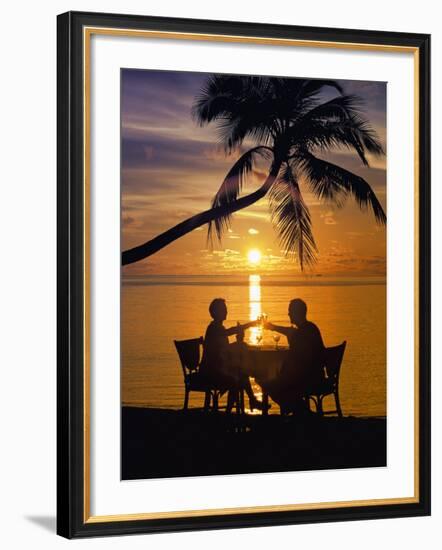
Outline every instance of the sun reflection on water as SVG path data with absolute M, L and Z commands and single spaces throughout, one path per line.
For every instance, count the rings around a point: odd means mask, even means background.
M 261 291 L 261 277 L 257 274 L 253 274 L 249 276 L 249 318 L 251 321 L 256 319 L 262 314 Z M 247 339 L 249 344 L 255 345 L 258 344 L 263 335 L 263 329 L 260 325 L 255 327 L 251 327 Z
M 261 277 L 257 274 L 253 274 L 249 276 L 249 320 L 256 320 L 262 313 L 261 288 Z M 249 328 L 247 342 L 252 345 L 256 345 L 259 344 L 263 336 L 263 327 L 260 325 Z M 252 377 L 251 379 L 252 389 L 257 399 L 262 401 L 262 389 Z M 262 414 L 256 408 L 252 412 L 249 407 L 246 406 L 246 412 L 249 414 Z

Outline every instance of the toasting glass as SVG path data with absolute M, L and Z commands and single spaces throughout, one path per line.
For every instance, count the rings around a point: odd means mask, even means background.
M 276 351 L 278 349 L 278 345 L 281 337 L 281 335 L 277 333 L 274 333 L 273 336 L 273 338 L 275 342 L 275 347 Z

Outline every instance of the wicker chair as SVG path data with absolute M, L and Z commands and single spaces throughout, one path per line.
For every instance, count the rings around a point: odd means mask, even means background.
M 306 396 L 308 403 L 312 400 L 315 404 L 317 413 L 321 415 L 337 413 L 338 417 L 343 417 L 339 396 L 339 381 L 341 366 L 346 346 L 346 340 L 342 344 L 333 347 L 325 348 L 324 353 L 324 360 L 325 378 L 320 384 L 312 388 Z M 336 409 L 324 411 L 323 406 L 323 399 L 329 395 L 334 395 Z
M 200 351 L 203 343 L 203 337 L 198 338 L 178 341 L 174 339 L 174 342 L 182 367 L 184 377 L 185 393 L 183 410 L 187 410 L 189 402 L 189 395 L 191 391 L 205 393 L 204 409 L 208 410 L 212 402 L 213 410 L 218 410 L 218 403 L 221 392 L 219 389 L 209 386 L 199 372 L 201 355 Z

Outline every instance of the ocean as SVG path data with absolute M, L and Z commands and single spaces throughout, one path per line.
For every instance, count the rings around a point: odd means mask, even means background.
M 334 346 L 346 339 L 347 347 L 341 370 L 340 387 L 341 403 L 344 415 L 363 416 L 386 416 L 386 287 L 384 279 L 370 278 L 331 278 L 325 277 L 295 278 L 254 273 L 249 275 L 197 276 L 156 275 L 133 278 L 124 277 L 122 287 L 122 322 L 121 335 L 122 357 L 122 405 L 177 409 L 182 408 L 184 395 L 183 375 L 173 341 L 203 336 L 210 319 L 207 307 L 213 298 L 220 297 L 226 300 L 228 308 L 226 327 L 251 320 L 262 314 L 266 314 L 270 322 L 289 325 L 287 312 L 288 302 L 293 298 L 302 298 L 308 305 L 308 318 L 319 326 L 326 346 Z M 253 344 L 276 346 L 272 332 L 254 328 L 246 331 L 246 341 Z M 191 392 L 190 407 L 202 406 L 203 394 Z M 332 406 L 334 402 L 325 400 L 324 409 Z M 286 338 L 282 336 L 279 345 L 287 345 Z M 255 393 L 259 396 L 259 386 L 254 384 Z M 279 412 L 279 408 L 274 405 L 270 412 Z

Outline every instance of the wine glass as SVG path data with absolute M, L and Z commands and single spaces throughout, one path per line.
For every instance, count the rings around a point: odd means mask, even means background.
M 256 339 L 259 347 L 262 340 L 263 337 L 262 332 L 260 332 L 256 335 Z
M 273 336 L 273 338 L 275 342 L 275 347 L 276 351 L 278 349 L 278 345 L 281 337 L 281 335 L 277 333 L 274 333 Z

